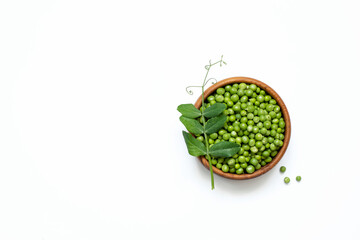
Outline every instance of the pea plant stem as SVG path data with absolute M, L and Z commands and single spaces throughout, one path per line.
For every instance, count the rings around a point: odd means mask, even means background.
M 209 65 L 208 65 L 205 67 L 207 70 L 202 86 L 202 100 L 201 111 L 202 117 L 201 115 L 204 132 L 204 137 L 206 149 L 206 154 L 209 164 L 209 168 L 211 176 L 211 185 L 212 191 L 215 187 L 214 186 L 214 177 L 213 172 L 212 161 L 211 157 L 209 153 L 209 146 L 207 133 L 205 131 L 205 125 L 206 123 L 205 118 L 203 114 L 204 108 L 205 110 L 204 97 L 204 89 L 208 75 L 209 72 L 211 67 L 219 63 L 221 64 L 223 62 L 222 59 L 212 64 L 209 61 Z

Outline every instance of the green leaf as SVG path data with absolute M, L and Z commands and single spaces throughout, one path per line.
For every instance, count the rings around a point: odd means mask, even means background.
M 205 133 L 210 134 L 214 133 L 221 129 L 224 125 L 226 121 L 227 117 L 226 115 L 220 115 L 220 116 L 213 118 L 209 119 L 206 124 L 205 127 Z
M 193 137 L 191 134 L 184 131 L 183 130 L 183 135 L 186 143 L 189 154 L 193 156 L 201 156 L 206 154 L 206 149 L 203 143 Z
M 213 145 L 209 150 L 209 154 L 215 157 L 230 157 L 234 155 L 239 152 L 240 148 L 240 145 L 231 142 L 223 141 L 224 142 L 219 142 Z
M 193 104 L 182 104 L 178 106 L 177 110 L 184 116 L 190 118 L 197 118 L 201 116 L 201 114 L 200 110 L 196 108 Z
M 188 131 L 194 134 L 202 134 L 204 131 L 203 127 L 197 120 L 189 118 L 182 116 L 181 115 L 180 120 L 184 125 Z
M 215 104 L 205 109 L 203 114 L 204 114 L 205 117 L 210 118 L 215 117 L 222 113 L 225 109 L 226 108 L 225 104 L 221 103 L 215 103 Z

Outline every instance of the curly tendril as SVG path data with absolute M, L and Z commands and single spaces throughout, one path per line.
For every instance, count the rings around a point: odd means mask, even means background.
M 213 84 L 217 83 L 217 80 L 214 78 L 209 78 L 205 83 L 204 85 L 205 87 L 210 80 L 212 85 Z M 212 81 L 211 82 L 211 80 L 212 80 Z
M 200 88 L 204 86 L 188 86 L 187 88 L 186 86 L 186 91 L 189 95 L 193 95 L 193 91 L 189 88 Z M 204 85 L 205 87 L 210 80 L 212 85 L 213 84 L 217 83 L 217 79 L 214 78 L 209 78 L 205 83 Z
M 201 86 L 188 86 L 187 88 L 186 86 L 186 91 L 189 95 L 193 95 L 193 91 L 189 89 L 192 88 L 203 87 Z
M 206 80 L 208 73 L 209 72 L 211 67 L 219 63 L 220 66 L 222 66 L 222 64 L 226 65 L 226 62 L 223 61 L 223 56 L 220 57 L 222 58 L 218 61 L 214 63 L 211 63 L 211 60 L 209 60 L 209 65 L 206 65 L 205 68 L 207 70 L 207 74 L 206 74 L 204 82 L 202 86 L 190 86 L 186 87 L 186 91 L 189 95 L 193 95 L 193 91 L 189 89 L 191 88 L 200 87 L 202 88 L 205 87 L 210 80 L 212 85 L 213 84 L 217 83 L 217 80 L 214 78 L 210 78 Z

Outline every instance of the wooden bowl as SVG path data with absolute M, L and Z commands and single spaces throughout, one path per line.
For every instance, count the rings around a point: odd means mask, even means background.
M 285 123 L 285 132 L 284 136 L 283 145 L 280 150 L 271 162 L 262 167 L 258 170 L 251 174 L 241 174 L 241 175 L 230 173 L 226 173 L 219 169 L 213 166 L 213 171 L 217 174 L 221 176 L 226 178 L 238 180 L 249 179 L 254 178 L 263 174 L 267 172 L 275 166 L 280 160 L 283 156 L 289 144 L 291 133 L 291 126 L 290 117 L 287 109 L 284 103 L 278 94 L 270 87 L 264 83 L 258 80 L 252 78 L 244 77 L 233 77 L 222 80 L 211 86 L 204 92 L 204 97 L 205 99 L 214 92 L 215 92 L 217 88 L 223 87 L 230 84 L 239 83 L 255 84 L 259 87 L 264 90 L 276 100 L 281 109 L 282 115 L 284 119 Z M 199 158 L 202 163 L 205 167 L 209 168 L 209 164 L 205 157 L 201 156 Z M 194 106 L 199 109 L 202 103 L 202 97 L 201 94 Z

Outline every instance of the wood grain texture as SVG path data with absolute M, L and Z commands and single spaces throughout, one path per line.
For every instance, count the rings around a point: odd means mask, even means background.
M 251 174 L 241 174 L 241 175 L 230 173 L 226 173 L 215 167 L 213 167 L 213 171 L 217 174 L 223 177 L 236 180 L 250 179 L 261 175 L 267 172 L 271 169 L 280 161 L 288 147 L 290 139 L 291 133 L 291 126 L 290 117 L 287 109 L 285 104 L 278 94 L 270 87 L 264 83 L 258 80 L 252 78 L 244 77 L 233 77 L 222 80 L 211 86 L 204 92 L 204 97 L 205 99 L 220 87 L 223 87 L 230 84 L 239 83 L 255 84 L 259 87 L 264 90 L 276 100 L 281 109 L 282 114 L 286 125 L 285 128 L 285 136 L 283 142 L 284 143 L 277 155 L 273 159 L 271 162 L 264 166 L 260 169 Z M 205 167 L 209 168 L 209 162 L 202 155 L 199 159 Z M 196 108 L 200 109 L 202 103 L 202 99 L 201 94 L 195 104 Z

